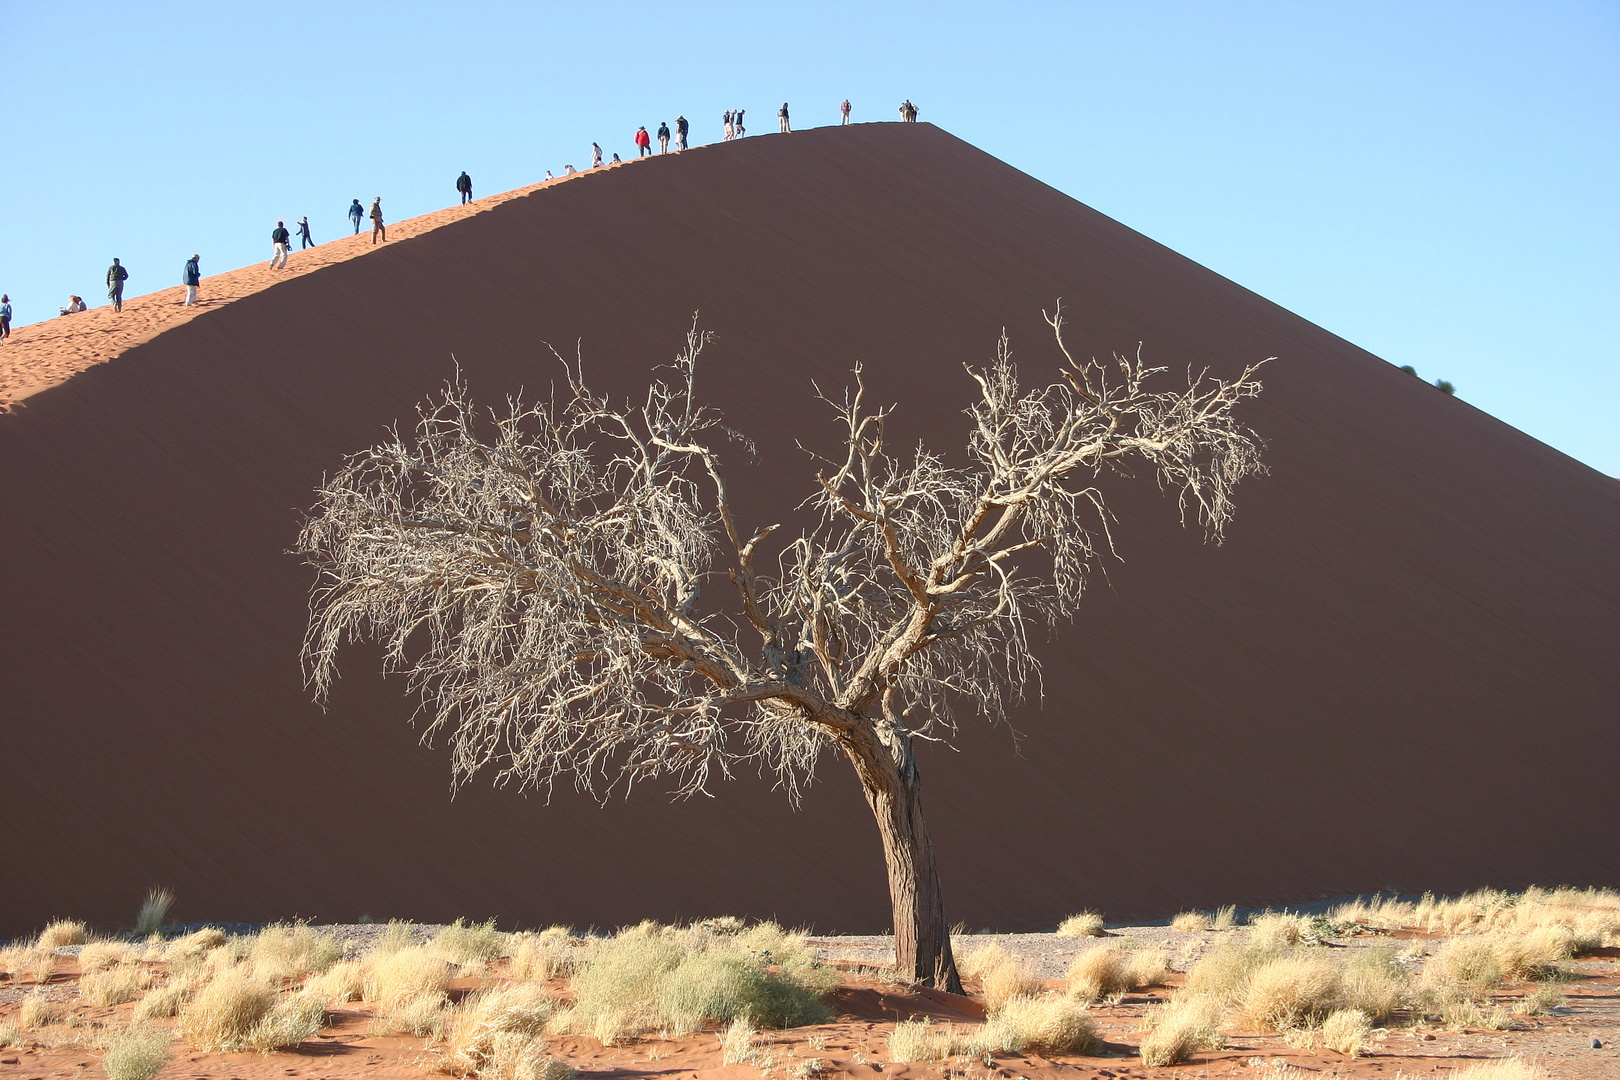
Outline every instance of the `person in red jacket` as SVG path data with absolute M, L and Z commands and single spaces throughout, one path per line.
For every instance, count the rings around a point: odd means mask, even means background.
M 634 141 L 638 148 L 638 158 L 642 156 L 650 156 L 652 152 L 650 148 L 651 138 L 645 126 L 643 124 L 635 134 Z

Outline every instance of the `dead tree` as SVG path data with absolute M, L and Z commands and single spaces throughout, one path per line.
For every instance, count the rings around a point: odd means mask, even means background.
M 1020 390 L 1005 336 L 988 368 L 968 371 L 979 392 L 967 411 L 966 466 L 953 466 L 925 448 L 898 454 L 884 440 L 889 408 L 870 408 L 860 374 L 832 407 L 841 447 L 820 461 L 798 536 L 777 540 L 778 525 L 746 530 L 734 517 L 719 453 L 720 416 L 697 400 L 694 382 L 707 336 L 694 327 L 668 375 L 655 378 L 641 404 L 618 406 L 587 387 L 581 368 L 565 361 L 567 392 L 483 417 L 459 380 L 421 410 L 416 430 L 354 456 L 321 488 L 299 548 L 319 571 L 304 654 L 318 695 L 327 694 L 340 641 L 364 635 L 384 644 L 387 669 L 407 673 L 434 731 L 447 732 L 457 784 L 492 765 L 498 782 L 548 786 L 563 777 L 590 791 L 666 776 L 680 793 L 695 794 L 748 758 L 774 771 L 791 796 L 829 748 L 851 761 L 878 824 L 889 874 L 898 970 L 922 984 L 959 990 L 934 857 L 921 806 L 914 740 L 951 737 L 956 707 L 996 720 L 1037 669 L 1028 633 L 1072 614 L 1091 563 L 1109 543 L 1099 472 L 1134 457 L 1179 494 L 1182 511 L 1217 538 L 1232 515 L 1234 485 L 1260 468 L 1256 438 L 1232 416 L 1235 405 L 1260 391 L 1253 366 L 1232 382 L 1191 375 L 1180 389 L 1149 388 L 1160 370 L 1133 358 L 1079 362 L 1063 346 L 1061 313 L 1049 317 L 1062 358 L 1059 382 Z M 699 604 L 701 586 L 721 572 L 735 585 L 732 605 Z

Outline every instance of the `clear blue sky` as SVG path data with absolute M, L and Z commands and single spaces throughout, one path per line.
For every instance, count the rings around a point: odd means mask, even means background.
M 0 2 L 0 280 L 22 324 L 50 316 L 72 291 L 104 304 L 103 271 L 114 254 L 129 264 L 131 294 L 177 284 L 184 257 L 198 250 L 207 274 L 264 258 L 273 221 L 309 215 L 318 240 L 342 232 L 349 199 L 380 194 L 395 220 L 453 203 L 452 179 L 465 167 L 486 195 L 586 161 L 591 140 L 628 156 L 635 125 L 688 116 L 697 142 L 715 140 L 724 108 L 747 107 L 754 133 L 772 130 L 775 106 L 788 99 L 798 127 L 836 122 L 836 104 L 848 95 L 859 119 L 892 119 L 902 97 L 918 102 L 923 118 L 1389 360 L 1456 383 L 1461 397 L 1612 476 L 1620 469 L 1620 6 L 1613 2 L 883 4 L 329 3 L 325 4 Z

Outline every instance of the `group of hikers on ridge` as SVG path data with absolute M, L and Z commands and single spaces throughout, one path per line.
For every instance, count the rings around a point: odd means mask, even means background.
M 673 140 L 675 152 L 687 150 L 690 126 L 684 115 L 677 115 L 673 128 L 663 120 L 653 134 L 642 124 L 633 135 L 639 158 L 652 155 L 652 141 L 656 136 L 659 154 L 669 154 Z M 357 236 L 368 215 L 372 225 L 372 245 L 388 241 L 380 196 L 374 198 L 368 212 L 357 197 L 346 211 Z M 271 233 L 272 251 L 269 269 L 288 268 L 293 234 L 280 219 Z M 131 275 L 118 257 L 106 272 L 107 297 L 115 313 L 121 313 L 125 283 Z M 198 289 L 201 283 L 200 256 L 194 253 L 186 262 L 181 276 L 185 291 L 181 306 L 192 306 L 198 303 Z M 723 142 L 745 137 L 744 109 L 736 109 L 723 112 Z M 0 293 L 0 343 L 10 337 L 12 311 L 9 296 Z M 465 206 L 473 200 L 472 178 L 465 170 L 454 181 L 460 205 Z M 315 245 L 307 215 L 295 224 L 301 251 Z M 61 316 L 89 310 L 82 296 L 72 294 L 67 305 L 59 308 Z M 918 108 L 908 99 L 898 107 L 902 122 L 917 122 Z M 784 102 L 778 111 L 780 133 L 792 132 L 789 103 Z M 840 127 L 851 122 L 852 104 L 847 98 L 839 105 Z M 604 152 L 599 144 L 592 142 L 592 167 L 604 165 Z M 565 175 L 578 172 L 572 165 L 567 165 Z M 612 163 L 621 163 L 620 155 L 614 152 Z M 546 171 L 545 180 L 556 179 L 550 170 Z

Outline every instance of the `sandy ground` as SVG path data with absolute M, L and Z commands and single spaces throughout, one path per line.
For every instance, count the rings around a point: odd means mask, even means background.
M 1400 1018 L 1375 1033 L 1372 1051 L 1354 1060 L 1327 1050 L 1294 1048 L 1278 1034 L 1228 1028 L 1225 1049 L 1204 1052 L 1179 1067 L 1145 1068 L 1136 1054 L 1142 1013 L 1180 982 L 1092 1009 L 1104 1044 L 1096 1055 L 1012 1056 L 933 1063 L 892 1063 L 885 1042 L 896 1021 L 920 1019 L 966 1027 L 980 1022 L 984 1010 L 974 998 L 908 988 L 884 980 L 850 957 L 870 957 L 877 939 L 816 939 L 823 956 L 847 971 L 842 984 L 829 999 L 839 1014 L 833 1023 L 762 1033 L 758 1042 L 773 1059 L 764 1067 L 722 1064 L 719 1030 L 706 1030 L 680 1040 L 651 1036 L 616 1047 L 580 1035 L 548 1039 L 548 1050 L 588 1078 L 683 1080 L 790 1078 L 797 1063 L 819 1058 L 821 1076 L 874 1080 L 1056 1080 L 1063 1078 L 1269 1077 L 1285 1064 L 1310 1076 L 1363 1077 L 1444 1076 L 1473 1061 L 1517 1055 L 1541 1066 L 1552 1080 L 1610 1080 L 1620 1074 L 1620 978 L 1614 949 L 1574 963 L 1580 977 L 1566 986 L 1567 1006 L 1550 1017 L 1517 1017 L 1511 1031 L 1445 1030 Z M 418 1038 L 368 1035 L 371 1007 L 359 1004 L 329 1013 L 328 1027 L 296 1049 L 268 1055 L 199 1053 L 179 1044 L 160 1078 L 267 1078 L 424 1077 L 432 1074 L 433 1052 Z M 75 1033 L 63 1026 L 29 1033 L 21 1046 L 0 1051 L 0 1077 L 51 1078 L 99 1075 L 98 1053 L 68 1044 Z M 1104 941 L 1030 934 L 975 937 L 961 944 L 967 953 L 982 942 L 999 944 L 1042 971 Z M 1160 926 L 1113 931 L 1187 959 L 1200 954 L 1221 934 L 1176 933 Z M 73 1005 L 80 1033 L 127 1021 L 132 1005 L 102 1008 Z M 48 984 L 50 995 L 76 1004 L 76 960 L 62 954 Z M 25 982 L 0 988 L 0 1025 L 14 1020 L 20 999 L 37 988 Z M 458 980 L 453 996 L 499 979 L 499 968 L 485 980 Z M 1388 939 L 1361 938 L 1330 942 L 1329 947 L 1365 947 Z M 1525 988 L 1506 986 L 1496 999 L 1508 1006 Z

